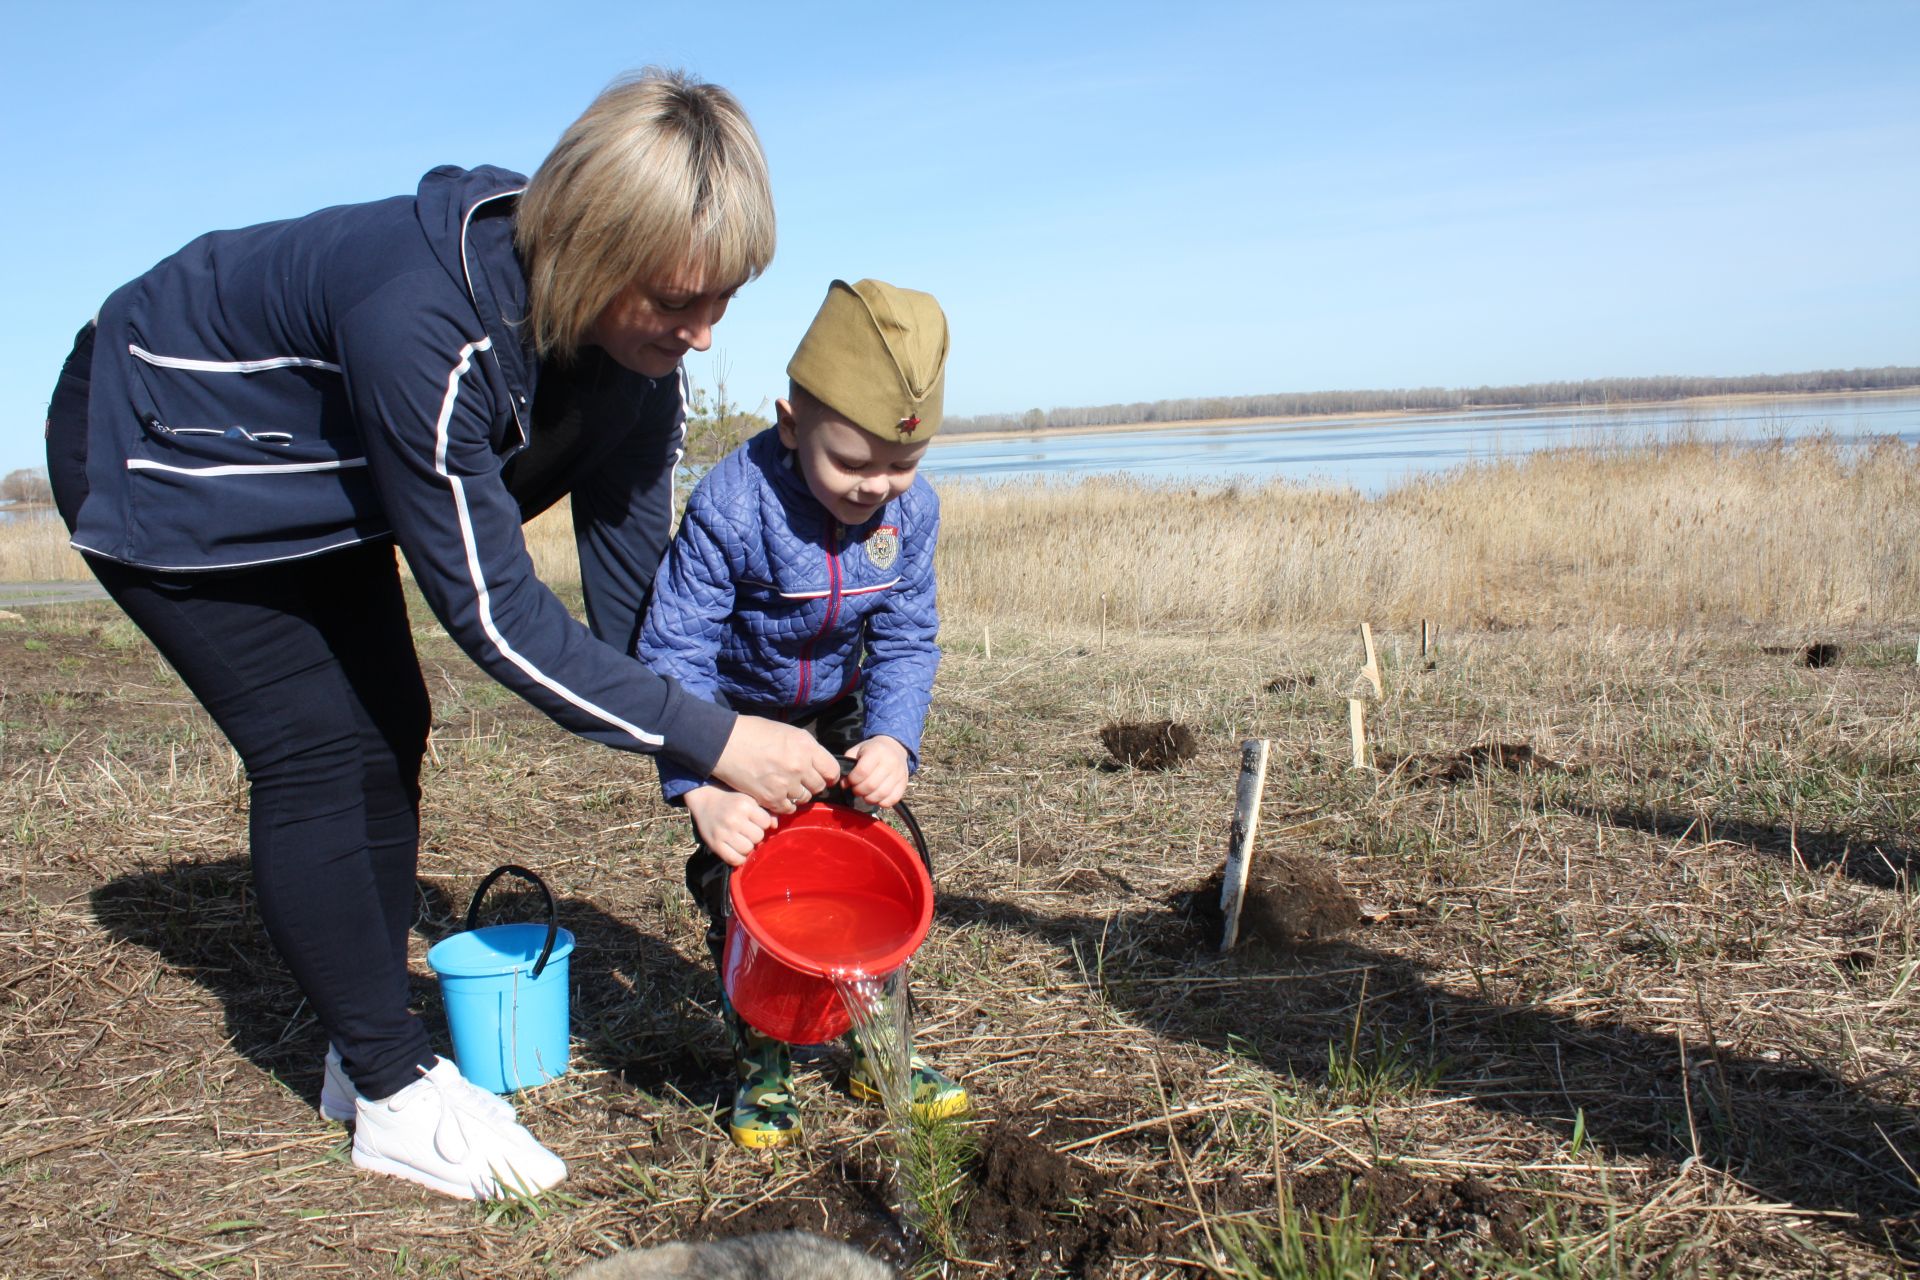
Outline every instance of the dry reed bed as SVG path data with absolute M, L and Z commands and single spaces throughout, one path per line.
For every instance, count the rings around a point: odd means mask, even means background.
M 1408 483 L 1378 498 L 1285 485 L 1173 488 L 1116 480 L 1053 484 L 945 485 L 939 568 L 942 598 L 949 617 L 1008 626 L 1097 625 L 1104 614 L 1127 629 L 1245 631 L 1360 618 L 1383 622 L 1433 618 L 1459 624 L 1602 619 L 1651 627 L 1753 621 L 1799 625 L 1869 623 L 1920 616 L 1920 451 L 1891 441 L 1871 447 L 1814 441 L 1759 447 L 1701 442 L 1568 450 L 1475 465 Z M 0 524 L 0 581 L 86 577 L 85 568 L 49 522 Z M 565 504 L 529 525 L 529 546 L 543 579 L 562 583 L 578 576 Z
M 51 507 L 12 512 L 10 518 L 0 522 L 0 582 L 92 581 L 92 576 L 81 556 L 67 545 L 67 531 Z
M 1891 442 L 1863 450 L 1815 442 L 1760 448 L 1707 444 L 1559 451 L 1476 465 L 1408 483 L 1378 498 L 1277 484 L 1229 488 L 1172 488 L 1115 480 L 1055 485 L 947 486 L 943 491 L 941 596 L 957 614 L 1031 625 L 1050 619 L 1095 625 L 1105 609 L 1123 627 L 1259 630 L 1334 619 L 1581 620 L 1593 617 L 1648 626 L 1740 621 L 1849 622 L 1920 614 L 1920 451 Z
M 1181 1276 L 1232 1221 L 1269 1221 L 1276 1178 L 1302 1202 L 1353 1179 L 1378 1199 L 1372 1238 L 1405 1274 L 1513 1274 L 1497 1254 L 1584 1256 L 1579 1274 L 1640 1275 L 1688 1240 L 1710 1273 L 1884 1276 L 1917 1248 L 1920 905 L 1907 871 L 1920 812 L 1920 712 L 1909 635 L 1854 628 L 1842 667 L 1812 672 L 1761 652 L 1756 632 L 1664 634 L 1618 629 L 1455 633 L 1430 673 L 1386 633 L 1389 691 L 1373 722 L 1381 749 L 1437 756 L 1486 739 L 1524 740 L 1571 769 L 1429 783 L 1344 769 L 1343 688 L 1359 658 L 1344 631 L 1192 638 L 1000 627 L 989 661 L 950 604 L 951 633 L 915 803 L 939 859 L 941 915 L 916 967 L 925 1045 L 969 1079 L 988 1119 L 1008 1118 L 1110 1179 L 1112 1189 L 1050 1218 L 1031 1249 L 977 1234 L 956 1275 Z M 0 646 L 6 832 L 0 887 L 0 1253 L 12 1275 L 350 1274 L 548 1276 L 615 1245 L 794 1222 L 856 1236 L 880 1158 L 870 1114 L 841 1096 L 831 1064 L 800 1081 L 813 1145 L 771 1166 L 731 1152 L 711 1117 L 725 1064 L 696 917 L 677 881 L 686 832 L 657 800 L 645 765 L 564 737 L 479 677 L 429 623 L 418 631 L 436 704 L 423 865 L 424 935 L 446 930 L 480 872 L 510 856 L 547 874 L 575 933 L 577 1072 L 531 1101 L 530 1122 L 572 1162 L 566 1194 L 535 1208 L 475 1209 L 350 1171 L 342 1131 L 312 1114 L 322 1039 L 259 937 L 243 872 L 243 798 L 229 750 L 125 624 L 106 606 L 38 610 Z M 1326 858 L 1369 905 L 1373 922 L 1343 945 L 1286 956 L 1205 954 L 1165 902 L 1211 867 L 1222 847 L 1239 739 L 1273 738 L 1265 855 Z M 1111 719 L 1168 716 L 1200 732 L 1201 756 L 1165 775 L 1103 768 L 1094 730 Z M 1150 1244 L 1043 1262 L 1048 1232 L 1123 1210 L 1161 1222 Z M 1268 692 L 1280 673 L 1316 674 L 1312 690 Z

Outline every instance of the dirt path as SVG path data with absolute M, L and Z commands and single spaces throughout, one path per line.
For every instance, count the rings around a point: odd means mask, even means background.
M 0 583 L 0 609 L 14 609 L 27 606 L 64 604 L 105 599 L 107 594 L 97 582 L 64 582 L 18 583 Z

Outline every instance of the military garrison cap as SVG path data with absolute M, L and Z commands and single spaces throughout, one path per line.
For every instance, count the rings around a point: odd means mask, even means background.
M 948 333 L 944 314 L 933 296 L 865 278 L 852 285 L 836 280 L 786 369 L 791 380 L 866 432 L 889 441 L 911 443 L 931 437 L 941 426 Z

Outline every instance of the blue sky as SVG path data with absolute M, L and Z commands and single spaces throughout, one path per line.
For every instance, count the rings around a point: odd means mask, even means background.
M 1180 396 L 1673 373 L 1737 374 L 1920 361 L 1920 4 L 1279 3 L 870 5 L 571 3 L 1 2 L 10 56 L 0 87 L 0 153 L 15 182 L 0 212 L 9 254 L 0 328 L 0 470 L 39 464 L 44 403 L 72 332 L 111 289 L 200 232 L 408 190 L 436 163 L 496 163 L 529 171 L 596 90 L 624 69 L 680 65 L 736 91 L 760 128 L 774 174 L 782 246 L 769 274 L 743 292 L 715 339 L 735 397 L 752 406 L 782 390 L 784 362 L 832 277 L 874 276 L 936 293 L 951 315 L 950 413 L 975 413 Z

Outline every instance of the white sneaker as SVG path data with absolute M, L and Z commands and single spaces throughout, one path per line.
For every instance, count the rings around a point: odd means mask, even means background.
M 473 1094 L 484 1093 L 462 1078 L 453 1062 L 441 1058 L 429 1072 L 390 1097 L 377 1101 L 358 1096 L 352 1158 L 357 1167 L 410 1180 L 454 1198 L 479 1199 L 536 1194 L 555 1186 L 566 1177 L 566 1164 L 517 1123 L 500 1121 L 478 1104 Z
M 358 1091 L 346 1074 L 337 1048 L 330 1044 L 325 1056 L 319 1109 L 322 1116 L 329 1120 L 345 1123 L 354 1119 Z M 514 1105 L 506 1099 L 472 1083 L 461 1076 L 458 1085 L 471 1092 L 474 1103 L 494 1120 L 507 1123 L 515 1123 L 517 1116 Z

